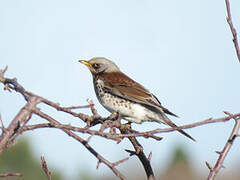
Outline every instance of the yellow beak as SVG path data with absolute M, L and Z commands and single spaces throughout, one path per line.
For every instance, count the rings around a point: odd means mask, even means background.
M 79 62 L 89 67 L 91 66 L 91 64 L 84 60 L 79 60 Z

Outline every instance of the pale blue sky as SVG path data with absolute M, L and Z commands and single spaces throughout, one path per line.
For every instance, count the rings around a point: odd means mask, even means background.
M 233 113 L 239 113 L 239 87 L 240 65 L 236 57 L 232 41 L 232 36 L 226 20 L 226 13 L 225 2 L 216 0 L 209 1 L 205 0 L 197 1 L 186 0 L 182 1 L 174 0 L 164 1 L 144 0 L 138 1 L 114 0 L 94 1 L 72 0 L 67 1 L 59 0 L 46 1 L 14 0 L 0 0 L 0 68 L 10 66 L 6 76 L 17 77 L 20 83 L 28 90 L 65 106 L 78 105 L 85 105 L 87 97 L 93 99 L 100 114 L 106 116 L 110 114 L 98 104 L 92 85 L 92 78 L 87 68 L 77 62 L 77 58 L 87 59 L 97 56 L 103 56 L 112 60 L 119 66 L 121 70 L 146 87 L 158 97 L 162 104 L 181 117 L 171 119 L 178 124 L 185 124 L 213 117 L 224 117 L 223 110 L 227 110 Z M 195 167 L 201 167 L 207 174 L 207 169 L 204 162 L 214 163 L 217 157 L 216 150 L 220 150 L 224 145 L 231 130 L 233 123 L 214 124 L 189 130 L 188 131 L 198 142 L 194 143 L 178 133 L 163 134 L 164 140 L 160 142 L 140 138 L 140 142 L 144 145 L 146 154 L 153 150 L 152 164 L 154 168 L 163 167 L 169 162 L 172 148 L 178 144 L 183 144 L 187 148 Z M 34 148 L 34 152 L 39 159 L 43 153 L 49 164 L 55 166 L 69 175 L 74 175 L 81 171 L 88 170 L 93 173 L 100 175 L 106 172 L 111 173 L 103 164 L 98 172 L 94 169 L 97 161 L 84 147 L 61 132 L 51 129 L 45 129 L 28 133 Z M 95 136 L 90 143 L 98 152 L 111 161 L 116 161 L 129 155 L 123 150 L 132 148 L 126 140 L 118 145 Z M 13 118 L 25 102 L 19 94 L 5 92 L 1 91 L 0 96 L 0 112 L 6 125 Z M 51 114 L 58 120 L 75 125 L 83 125 L 76 119 L 48 108 L 43 107 L 42 110 Z M 237 140 L 225 162 L 225 166 L 230 167 L 239 158 L 239 140 Z M 240 1 L 232 1 L 231 4 L 234 23 L 239 33 L 240 27 Z M 165 126 L 154 123 L 146 123 L 133 126 L 142 131 Z M 133 164 L 139 166 L 139 162 L 135 157 L 126 163 L 121 165 L 121 170 L 126 174 L 126 164 Z M 80 111 L 90 114 L 88 110 Z M 39 121 L 35 117 L 33 121 Z

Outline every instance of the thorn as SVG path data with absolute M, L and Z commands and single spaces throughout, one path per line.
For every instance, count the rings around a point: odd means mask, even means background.
M 1 115 L 0 113 L 0 118 L 1 126 L 4 130 L 5 129 L 2 119 Z
M 148 156 L 148 160 L 151 161 L 152 156 L 152 152 L 150 152 Z
M 3 74 L 7 71 L 8 67 L 7 65 L 2 72 Z
M 130 156 L 136 155 L 136 152 L 134 151 L 125 149 L 125 151 L 129 153 L 129 157 Z
M 91 142 L 90 141 L 93 136 L 94 135 L 89 136 L 87 139 L 87 143 Z
M 41 155 L 41 160 L 44 161 L 44 154 Z
M 221 154 L 223 152 L 218 151 L 214 151 L 218 154 Z
M 221 165 L 221 168 L 227 168 L 223 165 Z
M 2 120 L 1 113 L 0 115 L 0 121 L 1 125 L 0 129 L 2 130 L 2 134 L 6 133 L 7 131 L 7 127 L 6 129 Z
M 227 115 L 231 115 L 231 113 L 227 111 L 222 111 Z
M 212 171 L 213 169 L 207 161 L 205 163 L 209 170 Z
M 101 161 L 99 159 L 96 166 L 96 169 L 98 169 L 100 165 Z
M 112 163 L 113 168 L 114 167 L 128 160 L 130 158 L 128 157 L 125 158 L 114 163 Z

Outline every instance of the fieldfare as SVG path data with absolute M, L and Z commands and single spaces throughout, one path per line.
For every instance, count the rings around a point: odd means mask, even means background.
M 82 63 L 88 67 L 92 74 L 93 78 L 93 82 L 96 95 L 99 101 L 108 111 L 113 112 L 118 112 L 122 118 L 128 121 L 136 123 L 141 123 L 144 121 L 153 121 L 166 124 L 172 127 L 177 127 L 165 114 L 171 115 L 177 117 L 174 113 L 170 112 L 167 108 L 163 107 L 159 100 L 151 93 L 140 84 L 133 80 L 129 77 L 120 71 L 117 65 L 113 62 L 105 58 L 101 57 L 95 57 L 88 61 L 82 60 L 78 61 Z M 183 131 L 182 129 L 177 130 L 182 134 L 191 139 L 195 141 L 190 135 Z

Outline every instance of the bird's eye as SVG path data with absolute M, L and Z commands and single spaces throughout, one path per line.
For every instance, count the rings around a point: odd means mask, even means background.
M 99 69 L 100 68 L 100 64 L 95 63 L 91 65 L 93 66 L 92 67 L 95 69 Z

